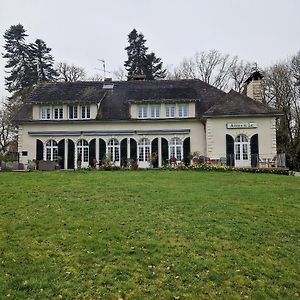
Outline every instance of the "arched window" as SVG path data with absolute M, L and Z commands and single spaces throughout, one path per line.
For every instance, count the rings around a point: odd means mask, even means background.
M 138 143 L 138 160 L 141 161 L 147 162 L 149 159 L 150 158 L 151 146 L 150 140 L 146 138 L 142 138 Z
M 120 159 L 120 145 L 118 140 L 114 138 L 110 140 L 109 139 L 107 146 L 107 152 L 109 156 L 112 161 L 119 161 Z
M 89 162 L 89 146 L 87 141 L 82 139 L 77 142 L 77 157 L 78 161 L 85 162 L 83 163 Z
M 183 146 L 182 141 L 178 138 L 172 138 L 169 142 L 169 159 L 174 158 L 176 158 L 177 161 L 181 161 L 182 160 Z
M 58 146 L 57 142 L 53 140 L 49 140 L 46 144 L 46 160 L 54 161 L 57 160 L 58 152 Z
M 249 158 L 249 142 L 247 136 L 243 134 L 241 134 L 237 136 L 235 140 L 235 159 L 238 160 L 248 160 Z

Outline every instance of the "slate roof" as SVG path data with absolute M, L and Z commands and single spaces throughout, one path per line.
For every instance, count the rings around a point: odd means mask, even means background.
M 63 82 L 51 83 L 45 83 L 37 86 L 25 102 L 23 106 L 14 119 L 17 121 L 28 121 L 32 120 L 32 110 L 31 108 L 33 104 L 72 104 L 70 103 L 90 104 L 95 103 L 100 104 L 97 117 L 98 120 L 127 120 L 130 118 L 129 111 L 130 102 L 138 103 L 149 102 L 184 102 L 195 101 L 196 118 L 201 118 L 207 116 L 233 114 L 265 114 L 276 115 L 277 112 L 270 108 L 247 97 L 233 91 L 228 94 L 200 80 L 169 80 L 147 81 L 136 81 L 108 82 L 113 85 L 113 89 L 103 89 L 103 84 L 108 84 L 105 82 L 81 82 L 67 83 Z
M 233 90 L 231 90 L 224 98 L 223 102 L 215 104 L 208 110 L 203 115 L 207 117 L 230 115 L 234 116 L 235 115 L 281 115 L 280 112 L 272 108 L 267 105 L 260 102 L 252 99 Z

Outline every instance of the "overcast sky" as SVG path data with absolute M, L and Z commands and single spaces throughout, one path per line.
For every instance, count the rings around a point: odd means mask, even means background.
M 179 0 L 104 0 L 0 0 L 0 44 L 2 54 L 4 42 L 3 34 L 11 25 L 22 24 L 28 33 L 28 42 L 33 42 L 38 38 L 43 39 L 51 49 L 56 62 L 65 61 L 85 68 L 89 76 L 100 73 L 96 68 L 101 68 L 100 62 L 96 59 L 105 59 L 107 71 L 114 70 L 121 66 L 126 58 L 127 35 L 134 28 L 143 33 L 150 51 L 154 51 L 158 57 L 161 57 L 165 65 L 177 66 L 184 57 L 190 57 L 198 51 L 216 49 L 224 53 L 236 55 L 245 60 L 257 62 L 259 66 L 264 67 L 291 56 L 300 50 L 300 0 Z M 5 62 L 1 55 L 0 64 L 0 99 L 4 92 L 4 68 Z

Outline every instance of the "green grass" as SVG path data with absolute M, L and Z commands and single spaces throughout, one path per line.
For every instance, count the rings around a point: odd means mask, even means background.
M 0 173 L 0 299 L 116 299 L 121 296 L 130 299 L 237 299 L 263 299 L 274 298 L 299 299 L 300 266 L 300 215 L 299 211 L 300 193 L 300 178 L 274 175 L 181 171 L 183 172 L 153 171 L 122 172 L 66 172 Z

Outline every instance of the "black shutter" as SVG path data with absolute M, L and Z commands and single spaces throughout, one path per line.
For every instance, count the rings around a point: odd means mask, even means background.
M 38 161 L 43 160 L 43 144 L 41 140 L 37 139 L 36 142 L 36 160 Z
M 65 140 L 63 139 L 59 141 L 58 146 L 58 155 L 61 159 L 59 161 L 59 165 L 62 170 L 64 167 L 65 147 Z
M 185 139 L 183 143 L 183 161 L 185 164 L 189 164 L 190 162 L 189 156 L 190 154 L 190 139 L 189 137 Z
M 162 160 L 163 164 L 166 164 L 168 162 L 169 156 L 168 149 L 169 151 L 168 146 L 168 141 L 164 138 L 162 138 Z
M 259 159 L 259 153 L 258 138 L 258 134 L 256 134 L 252 136 L 250 141 L 251 159 L 251 166 L 253 167 L 257 167 Z
M 97 159 L 96 158 L 96 144 L 95 146 L 96 140 L 94 139 L 92 139 L 89 144 L 89 165 L 92 166 L 93 166 L 93 160 Z
M 70 139 L 68 139 L 68 169 L 74 169 L 74 160 L 75 150 L 75 146 L 74 142 Z
M 234 166 L 234 140 L 232 136 L 227 134 L 226 135 L 226 150 L 227 166 Z
M 153 162 L 153 167 L 156 168 L 158 167 L 158 138 L 156 138 L 152 141 L 151 148 L 152 153 L 150 154 L 155 153 L 157 154 L 157 159 L 156 157 L 154 164 Z
M 131 137 L 130 142 L 130 159 L 136 161 L 137 161 L 137 142 L 133 139 Z
M 99 164 L 102 165 L 103 163 L 103 159 L 106 154 L 106 144 L 104 140 L 100 138 L 99 141 Z
M 127 166 L 127 138 L 124 138 L 121 142 L 120 151 L 121 149 L 121 155 L 120 153 L 121 161 L 121 166 Z

